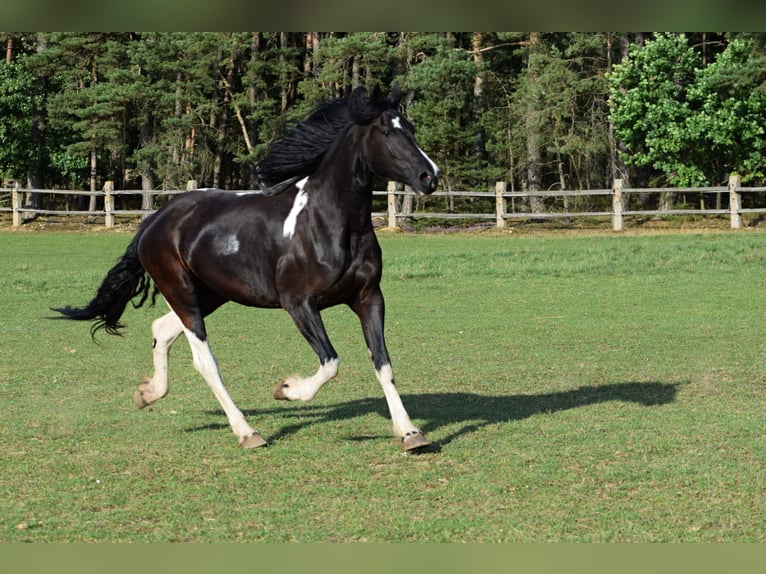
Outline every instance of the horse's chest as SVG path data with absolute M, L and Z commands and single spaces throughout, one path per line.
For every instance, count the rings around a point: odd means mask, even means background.
M 348 301 L 361 286 L 375 280 L 380 275 L 380 258 L 373 252 L 353 244 L 342 249 L 330 245 L 303 247 L 296 250 L 286 258 L 280 268 L 279 276 L 280 292 L 289 292 L 294 295 L 309 295 L 315 298 L 323 307 L 330 306 Z

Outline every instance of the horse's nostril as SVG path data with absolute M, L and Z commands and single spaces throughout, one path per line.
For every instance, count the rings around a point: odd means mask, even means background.
M 420 179 L 421 183 L 428 189 L 431 191 L 435 190 L 438 183 L 438 176 L 426 171 L 421 174 Z

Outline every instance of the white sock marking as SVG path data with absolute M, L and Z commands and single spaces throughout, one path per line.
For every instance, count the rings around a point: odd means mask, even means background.
M 146 399 L 156 400 L 166 395 L 168 390 L 168 352 L 173 343 L 183 331 L 183 324 L 176 314 L 172 311 L 152 322 L 152 332 L 154 340 L 153 356 L 154 374 L 148 382 L 150 396 Z
M 318 370 L 313 376 L 305 378 L 296 376 L 289 377 L 284 381 L 288 386 L 282 390 L 284 395 L 288 400 L 310 401 L 325 383 L 336 376 L 338 372 L 339 359 L 335 358 L 321 365 Z
M 225 388 L 221 379 L 215 358 L 210 349 L 208 341 L 202 341 L 190 330 L 184 327 L 184 331 L 192 352 L 194 367 L 203 377 L 211 389 L 226 414 L 231 427 L 235 435 L 239 437 L 240 441 L 250 436 L 255 432 L 246 421 L 242 413 L 236 406 Z
M 294 234 L 298 216 L 308 202 L 308 194 L 303 190 L 308 180 L 307 176 L 295 184 L 299 191 L 295 198 L 293 206 L 284 223 L 283 228 L 283 237 L 288 238 L 292 238 Z
M 411 421 L 405 409 L 398 392 L 393 382 L 393 371 L 390 364 L 384 364 L 376 374 L 377 378 L 382 387 L 389 409 L 393 424 L 394 434 L 398 437 L 403 437 L 406 433 L 418 432 L 418 430 Z

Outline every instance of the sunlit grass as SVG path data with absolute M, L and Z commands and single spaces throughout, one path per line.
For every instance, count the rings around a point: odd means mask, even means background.
M 272 387 L 288 373 L 313 373 L 317 361 L 284 312 L 225 306 L 208 320 L 211 342 L 231 396 L 272 445 L 257 451 L 240 450 L 213 395 L 191 366 L 189 349 L 181 339 L 171 354 L 171 393 L 150 409 L 135 411 L 131 399 L 136 383 L 151 370 L 150 323 L 165 307 L 127 310 L 125 337 L 91 340 L 87 324 L 48 320 L 50 306 L 85 304 L 129 240 L 129 234 L 0 233 L 0 311 L 5 323 L 0 355 L 0 439 L 5 447 L 0 462 L 0 541 L 766 541 L 763 417 L 766 405 L 765 250 L 763 233 L 547 236 L 481 235 L 382 235 L 388 340 L 398 386 L 412 418 L 439 446 L 436 452 L 405 457 L 393 438 L 384 400 L 365 349 L 356 317 L 346 307 L 327 310 L 324 320 L 341 358 L 341 373 L 309 404 L 273 402 Z

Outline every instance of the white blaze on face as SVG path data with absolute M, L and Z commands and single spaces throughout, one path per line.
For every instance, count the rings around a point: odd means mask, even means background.
M 430 165 L 434 174 L 439 174 L 439 170 L 437 166 L 430 158 L 420 147 L 415 144 L 418 150 Z M 397 116 L 392 119 L 392 125 L 397 129 L 404 129 L 402 126 L 400 117 Z
M 290 212 L 285 220 L 283 227 L 283 237 L 288 238 L 292 238 L 295 232 L 295 228 L 297 223 L 297 218 L 300 213 L 308 203 L 308 194 L 303 190 L 308 180 L 308 177 L 306 177 L 295 184 L 299 191 L 296 196 Z
M 437 166 L 431 159 L 420 147 L 416 145 L 417 148 L 430 165 L 432 169 L 434 174 L 437 175 L 439 174 L 439 169 Z

